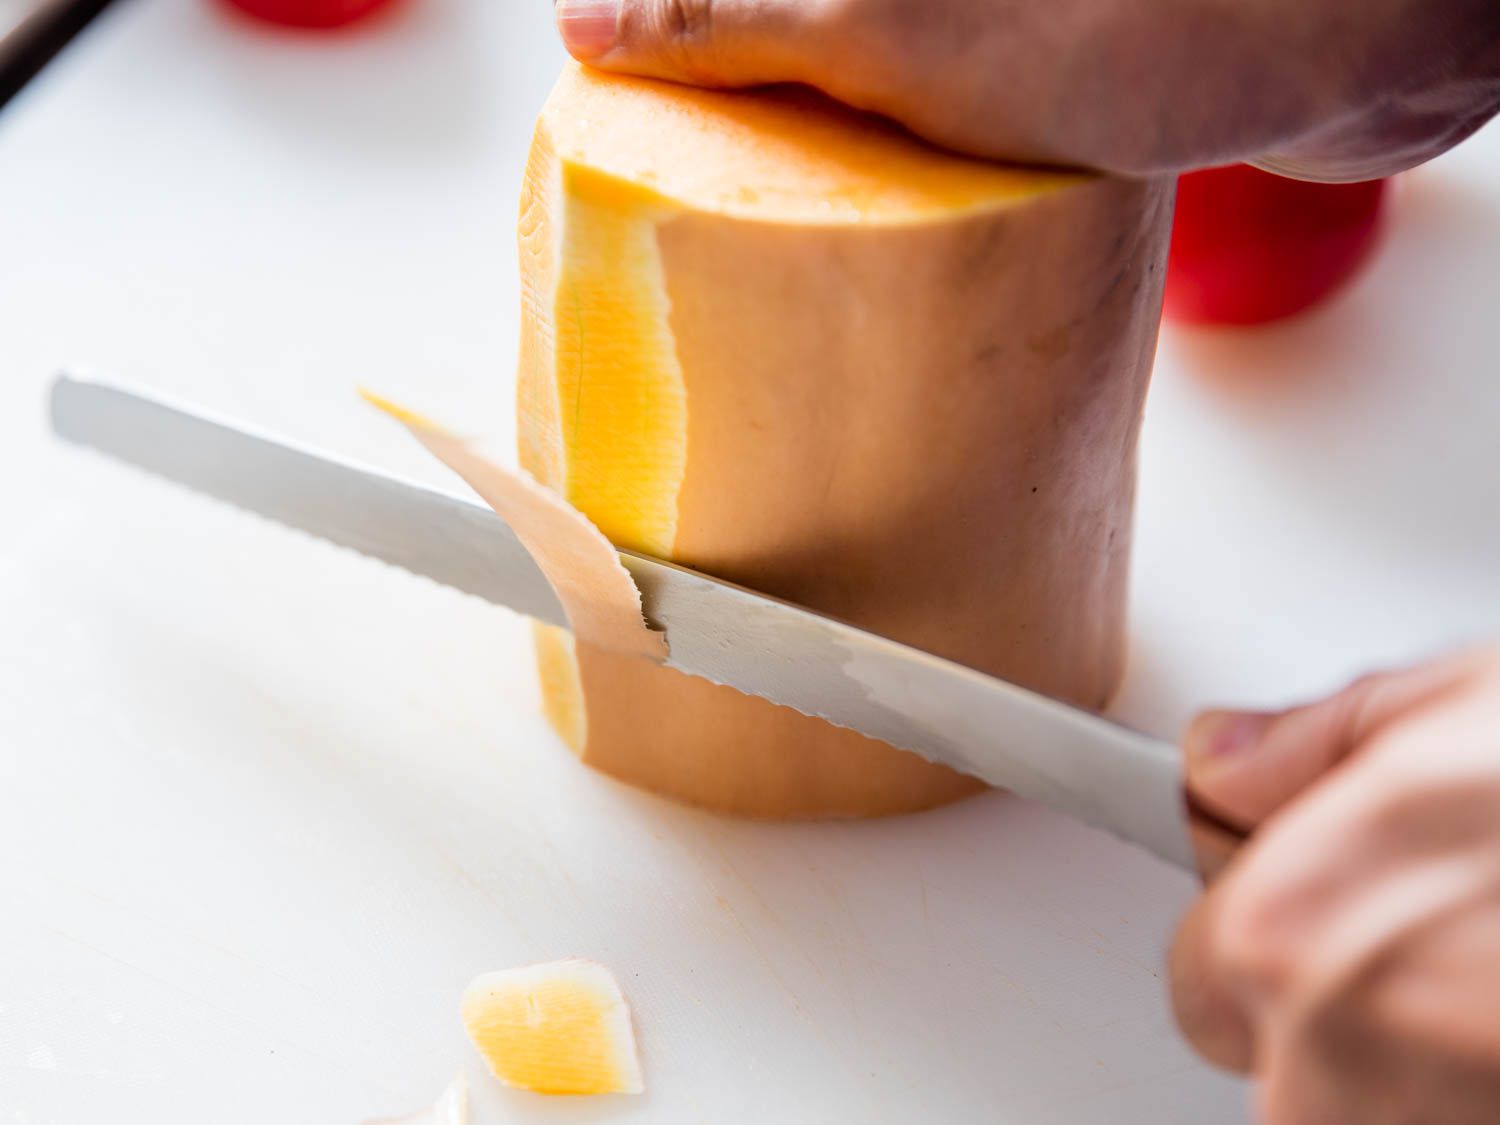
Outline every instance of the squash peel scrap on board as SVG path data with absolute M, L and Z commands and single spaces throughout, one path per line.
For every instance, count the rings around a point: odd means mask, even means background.
M 556 494 L 523 471 L 509 470 L 482 456 L 472 444 L 424 416 L 362 388 L 361 396 L 401 423 L 430 452 L 463 479 L 511 528 L 553 587 L 563 607 L 574 635 L 604 650 L 626 656 L 641 657 L 660 663 L 667 657 L 664 635 L 650 628 L 644 617 L 640 593 L 614 548 L 595 525 Z
M 465 991 L 460 1009 L 468 1035 L 493 1074 L 506 1085 L 539 1093 L 559 1095 L 639 1094 L 644 1088 L 628 1007 L 615 978 L 604 965 L 582 959 L 571 959 L 482 974 Z

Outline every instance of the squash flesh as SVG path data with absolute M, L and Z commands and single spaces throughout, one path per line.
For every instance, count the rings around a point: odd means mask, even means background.
M 647 195 L 588 168 L 564 166 L 566 250 L 556 292 L 556 383 L 565 470 L 564 496 L 617 545 L 660 557 L 670 557 L 675 539 L 678 495 L 686 457 L 686 393 L 669 326 L 669 310 L 655 228 L 660 207 Z

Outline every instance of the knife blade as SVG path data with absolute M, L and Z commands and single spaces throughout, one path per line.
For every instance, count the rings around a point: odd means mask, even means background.
M 826 616 L 658 559 L 621 550 L 621 559 L 640 589 L 647 618 L 668 637 L 670 666 L 909 750 L 1102 829 L 1186 870 L 1196 871 L 1180 757 L 1175 747 L 1059 701 Z M 107 379 L 62 374 L 51 384 L 50 415 L 55 434 L 265 517 L 550 624 L 566 626 L 566 615 L 546 579 L 509 527 L 485 505 L 410 482 Z
M 0 0 L 0 106 L 4 106 L 17 93 L 79 32 L 104 10 L 112 0 Z

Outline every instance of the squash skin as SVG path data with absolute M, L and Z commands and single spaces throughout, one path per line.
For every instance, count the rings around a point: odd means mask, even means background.
M 671 557 L 679 562 L 811 607 L 1088 708 L 1106 704 L 1124 673 L 1126 590 L 1137 437 L 1156 339 L 1172 200 L 1171 183 L 1081 177 L 1022 202 L 903 224 L 780 223 L 689 208 L 671 210 L 656 221 L 656 238 L 687 417 Z M 751 697 L 580 642 L 575 650 L 584 719 L 571 725 L 584 762 L 633 785 L 715 811 L 764 818 L 854 817 L 917 811 L 977 792 L 982 784 L 901 751 Z M 532 383 L 547 376 L 550 313 L 532 254 L 526 309 Z M 558 421 L 523 406 L 522 462 L 547 479 L 537 429 Z M 556 200 L 529 204 L 556 246 Z M 537 191 L 558 178 L 537 173 Z

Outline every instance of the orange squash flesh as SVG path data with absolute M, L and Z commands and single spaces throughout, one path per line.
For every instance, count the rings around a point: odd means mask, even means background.
M 713 93 L 569 67 L 540 117 L 522 210 L 523 337 L 518 399 L 521 462 L 621 545 L 680 561 L 1090 707 L 1106 703 L 1122 674 L 1124 605 L 1137 432 L 1155 340 L 1171 198 L 1169 185 L 1001 167 L 942 154 L 884 123 L 802 92 Z M 538 651 L 548 718 L 588 764 L 653 791 L 717 810 L 762 817 L 862 816 L 924 809 L 976 791 L 978 783 L 894 749 L 750 697 L 539 628 Z

